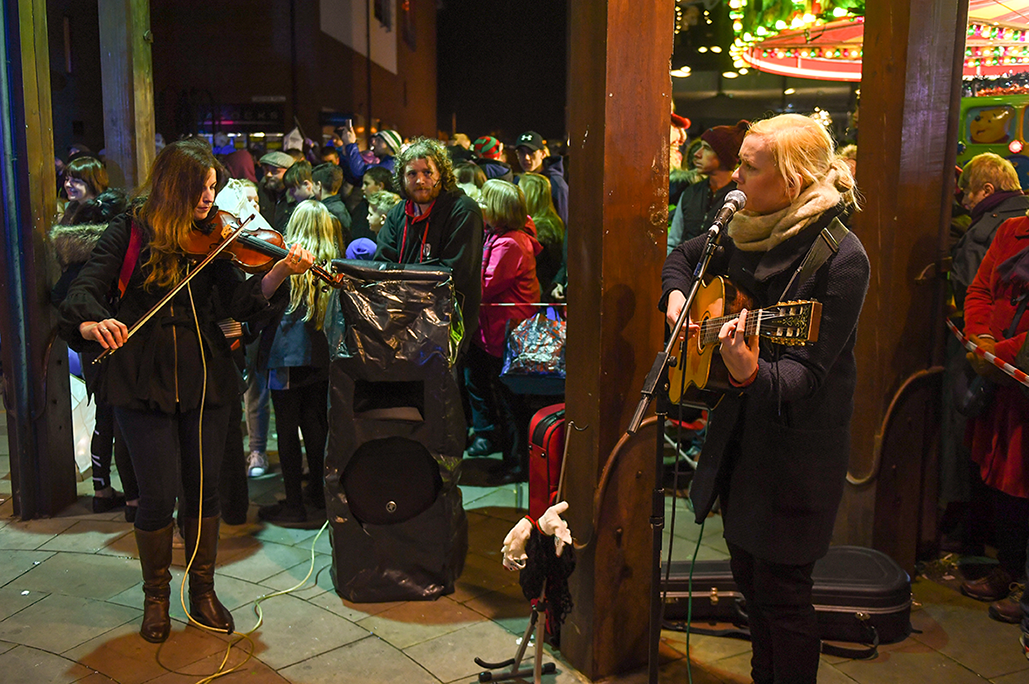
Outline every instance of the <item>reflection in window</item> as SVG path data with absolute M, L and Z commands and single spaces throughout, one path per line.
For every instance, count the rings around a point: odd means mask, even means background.
M 374 0 L 374 17 L 380 24 L 384 28 L 388 31 L 392 31 L 392 0 Z

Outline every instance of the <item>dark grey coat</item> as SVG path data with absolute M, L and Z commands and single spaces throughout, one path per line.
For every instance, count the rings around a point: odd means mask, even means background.
M 1029 197 L 1022 195 L 1015 195 L 1004 200 L 990 211 L 985 213 L 971 225 L 953 248 L 953 262 L 951 272 L 951 277 L 960 289 L 962 295 L 974 278 L 999 226 L 1008 219 L 1025 216 L 1029 210 Z
M 710 414 L 707 437 L 690 492 L 698 522 L 706 518 L 716 498 L 721 496 L 725 538 L 757 557 L 772 562 L 799 565 L 815 561 L 827 552 L 844 485 L 849 453 L 849 431 L 856 377 L 854 350 L 857 323 L 869 280 L 869 262 L 859 239 L 851 232 L 842 242 L 839 250 L 812 278 L 789 294 L 789 299 L 816 299 L 823 304 L 818 342 L 802 347 L 777 347 L 762 341 L 757 378 L 738 395 L 727 395 Z M 708 272 L 726 276 L 754 298 L 756 308 L 775 304 L 814 239 L 831 218 L 827 217 L 764 254 L 737 250 L 729 237 L 723 238 L 724 251 Z M 664 311 L 670 290 L 688 291 L 694 265 L 702 253 L 705 235 L 677 246 L 664 263 L 661 307 Z

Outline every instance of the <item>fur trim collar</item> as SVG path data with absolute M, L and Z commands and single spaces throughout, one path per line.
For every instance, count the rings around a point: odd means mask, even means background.
M 62 270 L 66 270 L 70 265 L 87 261 L 94 247 L 106 229 L 108 224 L 83 224 L 79 225 L 57 225 L 52 227 L 49 236 L 56 256 Z

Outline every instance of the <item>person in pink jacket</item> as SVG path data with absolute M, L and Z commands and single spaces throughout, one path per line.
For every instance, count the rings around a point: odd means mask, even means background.
M 486 181 L 482 188 L 483 213 L 486 233 L 483 248 L 482 273 L 482 302 L 479 312 L 479 326 L 468 352 L 464 374 L 472 411 L 472 419 L 476 440 L 486 440 L 503 455 L 502 466 L 493 473 L 496 484 L 523 481 L 526 477 L 528 410 L 524 397 L 515 394 L 499 380 L 507 331 L 536 312 L 540 294 L 536 270 L 536 255 L 543 250 L 535 235 L 535 227 L 527 213 L 523 191 L 513 184 L 499 179 Z

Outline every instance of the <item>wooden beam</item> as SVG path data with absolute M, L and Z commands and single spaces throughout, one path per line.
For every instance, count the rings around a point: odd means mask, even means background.
M 654 480 L 654 430 L 643 431 L 622 454 L 601 509 L 597 529 L 592 529 L 594 491 L 606 460 L 629 424 L 645 377 L 662 346 L 663 316 L 655 307 L 660 295 L 660 272 L 665 253 L 668 195 L 668 154 L 671 96 L 669 71 L 674 15 L 672 1 L 601 0 L 569 3 L 570 66 L 568 99 L 570 150 L 569 287 L 567 418 L 585 431 L 569 430 L 566 496 L 570 526 L 579 539 L 593 539 L 581 554 L 570 582 L 575 606 L 562 631 L 562 651 L 572 664 L 592 680 L 641 665 L 646 660 L 651 558 L 648 516 Z
M 0 158 L 3 192 L 2 215 L 5 237 L 0 256 L 0 270 L 3 274 L 0 314 L 11 464 L 15 512 L 24 519 L 54 515 L 75 500 L 75 465 L 72 445 L 67 357 L 64 343 L 53 339 L 54 313 L 49 303 L 50 284 L 57 271 L 49 253 L 46 235 L 55 212 L 56 190 L 50 88 L 50 73 L 45 0 L 20 0 L 3 5 L 2 23 L 2 91 L 9 105 L 1 115 L 4 153 Z
M 143 182 L 155 155 L 154 105 L 149 0 L 99 0 L 99 13 L 106 161 L 112 185 L 132 189 Z
M 850 472 L 864 483 L 847 487 L 837 524 L 835 541 L 881 547 L 910 569 L 919 532 L 919 501 L 903 503 L 912 496 L 936 495 L 926 491 L 926 459 L 934 459 L 931 416 L 915 422 L 919 434 L 902 440 L 884 440 L 883 423 L 890 405 L 906 385 L 924 392 L 924 385 L 907 381 L 939 361 L 941 353 L 943 280 L 915 281 L 944 255 L 953 194 L 953 166 L 956 153 L 957 119 L 967 6 L 964 0 L 900 0 L 868 4 L 865 22 L 857 182 L 865 198 L 865 210 L 854 217 L 854 229 L 868 252 L 873 273 L 858 330 L 856 351 L 858 367 Z M 902 495 L 901 481 L 918 480 L 913 492 Z M 892 477 L 877 479 L 884 463 Z M 914 514 L 900 514 L 906 505 Z

